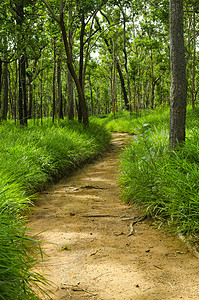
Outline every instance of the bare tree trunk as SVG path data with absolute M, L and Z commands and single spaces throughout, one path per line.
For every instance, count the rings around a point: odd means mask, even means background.
M 68 101 L 67 112 L 67 116 L 68 120 L 73 120 L 74 118 L 74 99 L 73 84 L 73 80 L 70 72 L 68 69 Z
M 52 115 L 52 119 L 53 123 L 54 123 L 56 116 L 56 39 L 54 38 L 53 46 L 54 52 L 53 50 L 54 55 L 54 59 L 53 74 L 53 100 Z
M 193 111 L 195 108 L 195 72 L 196 64 L 195 66 L 196 58 L 196 30 L 195 25 L 196 27 L 195 13 L 196 15 L 195 9 L 195 5 L 193 5 L 193 57 L 192 74 L 192 85 L 191 89 L 192 101 L 191 100 L 192 106 Z
M 57 76 L 58 92 L 58 112 L 59 118 L 64 119 L 63 112 L 63 98 L 62 91 L 61 74 L 61 58 L 58 58 L 57 65 Z
M 41 73 L 40 88 L 40 111 L 41 125 L 43 125 L 43 70 Z
M 186 73 L 185 51 L 184 44 L 183 21 L 183 0 L 170 0 L 170 45 L 171 67 L 171 78 L 170 101 L 170 148 L 174 150 L 177 144 L 181 145 L 184 143 L 185 139 L 186 106 L 187 88 Z
M 57 18 L 57 17 L 49 5 L 46 0 L 42 0 L 46 6 L 48 10 L 56 21 L 57 21 L 60 26 L 66 54 L 67 58 L 67 62 L 68 68 L 73 78 L 76 85 L 77 90 L 80 103 L 81 103 L 82 115 L 83 122 L 84 126 L 88 126 L 89 124 L 88 112 L 85 99 L 84 92 L 81 85 L 79 78 L 78 78 L 74 68 L 71 55 L 70 50 L 66 29 L 64 21 L 64 15 L 63 0 L 60 0 L 60 18 Z
M 112 79 L 112 111 L 115 117 L 116 109 L 116 100 L 117 94 L 116 77 L 116 67 L 115 50 L 115 42 L 113 37 L 113 62 Z
M 67 64 L 70 72 L 75 82 L 77 89 L 79 100 L 81 104 L 82 114 L 83 123 L 86 127 L 89 124 L 88 113 L 85 99 L 84 92 L 82 89 L 80 82 L 76 74 L 72 63 L 72 59 L 70 54 L 70 50 L 67 36 L 65 26 L 63 21 L 63 17 L 62 16 L 60 23 L 61 28 L 62 32 L 62 35 L 66 52 L 67 56 Z
M 8 62 L 5 61 L 4 64 L 3 76 L 4 88 L 3 101 L 2 118 L 3 120 L 7 120 L 8 106 Z
M 125 84 L 123 74 L 119 63 L 117 59 L 116 64 L 117 69 L 119 76 L 120 80 L 123 94 L 124 98 L 124 101 L 126 109 L 129 110 L 129 102 L 128 98 Z M 112 52 L 111 43 L 106 39 L 108 38 L 104 38 L 104 41 L 107 46 L 107 48 L 109 52 L 112 56 L 113 53 Z M 102 32 L 102 30 L 101 26 L 97 17 L 95 18 L 100 31 Z M 109 20 L 107 19 L 109 23 L 110 24 Z M 103 15 L 105 16 L 104 13 Z
M 122 7 L 123 6 L 119 6 L 123 16 L 123 51 L 125 59 L 125 63 L 124 65 L 126 73 L 128 89 L 129 98 L 129 102 L 130 106 L 132 102 L 132 96 L 131 92 L 130 81 L 128 69 L 128 58 L 126 48 L 126 16 L 124 11 Z
M 82 91 L 83 89 L 83 67 L 84 49 L 84 39 L 83 41 L 85 30 L 85 21 L 84 12 L 81 17 L 81 23 L 80 40 L 80 45 L 79 62 L 79 80 L 81 87 Z M 78 119 L 80 123 L 82 120 L 82 109 L 81 98 L 79 98 L 78 107 Z
M 89 85 L 90 91 L 91 105 L 91 115 L 93 115 L 93 92 L 92 88 L 91 77 L 89 73 Z
M 68 120 L 73 120 L 74 118 L 74 94 L 73 89 L 74 91 L 73 83 L 73 79 L 71 74 L 68 68 L 67 80 L 68 84 L 68 92 L 67 109 L 67 116 Z M 72 59 L 72 44 L 73 46 L 72 32 L 70 28 L 68 32 L 69 40 L 69 49 L 71 57 Z M 69 11 L 69 21 L 71 17 L 71 11 Z

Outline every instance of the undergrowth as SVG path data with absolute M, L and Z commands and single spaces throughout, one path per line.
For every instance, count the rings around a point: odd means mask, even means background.
M 98 125 L 93 121 L 86 130 L 82 125 L 75 121 L 60 121 L 53 125 L 47 119 L 42 126 L 36 126 L 30 124 L 28 128 L 16 127 L 12 124 L 8 122 L 0 125 L 0 299 L 40 299 L 37 295 L 38 290 L 42 293 L 42 287 L 49 284 L 41 275 L 31 270 L 38 261 L 42 259 L 42 253 L 38 242 L 32 238 L 25 227 L 27 211 L 32 204 L 31 199 L 33 194 L 43 189 L 51 182 L 56 180 L 84 163 L 93 159 L 105 148 L 110 141 L 110 135 L 103 126 Z
M 199 236 L 199 135 L 199 109 L 192 111 L 191 107 L 187 108 L 186 136 L 187 134 L 185 146 L 171 153 L 169 146 L 169 109 L 157 109 L 143 112 L 141 116 L 135 116 L 131 121 L 129 113 L 119 113 L 115 116 L 109 115 L 105 118 L 99 118 L 98 122 L 106 125 L 106 127 L 113 131 L 127 132 L 134 135 L 131 145 L 125 149 L 121 162 L 121 169 L 120 182 L 124 199 L 128 203 L 135 203 L 141 206 L 144 214 L 156 217 L 162 222 L 166 222 L 170 229 L 177 233 L 182 233 L 197 240 Z

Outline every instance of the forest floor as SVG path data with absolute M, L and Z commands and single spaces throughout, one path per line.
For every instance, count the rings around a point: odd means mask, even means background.
M 113 134 L 113 139 L 109 148 L 101 158 L 79 170 L 72 173 L 70 177 L 65 178 L 45 191 L 41 193 L 35 204 L 28 227 L 35 233 L 42 232 L 37 238 L 43 241 L 42 246 L 44 253 L 44 260 L 37 269 L 54 283 L 50 288 L 53 293 L 52 299 L 95 299 L 142 300 L 199 299 L 199 260 L 187 248 L 184 244 L 167 232 L 157 228 L 150 220 L 140 220 L 132 227 L 133 218 L 141 215 L 139 208 L 122 203 L 118 182 L 118 161 L 122 150 L 132 137 L 125 134 Z M 42 295 L 42 300 L 51 298 Z

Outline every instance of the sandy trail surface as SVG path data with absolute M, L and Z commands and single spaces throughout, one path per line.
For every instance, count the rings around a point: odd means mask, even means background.
M 145 300 L 180 299 L 199 299 L 199 260 L 187 249 L 185 245 L 167 233 L 157 228 L 147 220 L 142 220 L 133 226 L 134 232 L 131 225 L 135 217 L 140 216 L 140 212 L 138 208 L 122 204 L 118 182 L 118 161 L 122 150 L 132 137 L 122 134 L 113 134 L 113 139 L 108 151 L 104 153 L 103 157 L 79 170 L 74 172 L 71 176 L 63 179 L 59 182 L 40 194 L 39 198 L 36 202 L 30 218 L 29 227 L 34 233 L 42 232 L 38 238 L 44 241 L 42 245 L 45 255 L 44 260 L 38 268 L 40 272 L 53 282 L 51 289 L 53 293 L 52 299 L 119 299 Z M 51 299 L 47 296 L 42 296 L 42 299 Z

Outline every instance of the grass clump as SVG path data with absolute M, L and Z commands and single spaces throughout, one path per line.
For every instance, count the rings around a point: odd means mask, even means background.
M 1 172 L 0 183 L 0 299 L 12 300 L 13 299 L 39 299 L 36 295 L 36 291 L 44 292 L 42 287 L 48 284 L 44 277 L 37 273 L 32 271 L 32 269 L 41 258 L 41 253 L 39 244 L 32 238 L 28 238 L 26 233 L 25 220 L 22 216 L 28 207 L 29 201 L 23 194 L 18 183 L 12 180 L 8 181 L 6 175 Z
M 26 194 L 31 194 L 44 188 L 51 182 L 70 172 L 71 170 L 85 162 L 90 160 L 97 156 L 106 146 L 110 141 L 110 134 L 101 126 L 91 122 L 90 127 L 85 130 L 82 125 L 75 121 L 71 122 L 65 121 L 60 122 L 59 124 L 40 127 L 41 126 L 25 128 L 17 128 L 8 124 L 1 128 L 0 145 L 0 162 L 1 168 L 7 176 L 20 181 L 23 188 Z
M 183 148 L 171 153 L 168 146 L 169 126 L 168 122 L 159 122 L 161 114 L 157 112 L 155 117 L 157 122 L 150 123 L 147 115 L 145 118 L 145 124 L 140 129 L 141 134 L 136 137 L 132 143 L 124 152 L 121 165 L 121 175 L 120 180 L 125 198 L 128 203 L 136 203 L 142 206 L 146 214 L 162 217 L 176 232 L 180 232 L 187 235 L 198 236 L 199 232 L 199 191 L 198 187 L 199 179 L 199 139 L 198 134 L 199 118 L 199 109 L 193 112 L 188 107 L 187 118 L 187 139 Z M 169 119 L 168 110 L 166 119 Z
M 86 162 L 95 158 L 107 145 L 110 141 L 111 136 L 103 126 L 98 125 L 93 121 L 87 129 L 77 122 L 61 121 L 53 125 L 46 120 L 42 126 L 36 126 L 31 125 L 27 128 L 16 127 L 8 122 L 0 126 L 0 299 L 40 299 L 37 295 L 37 291 L 42 292 L 42 286 L 48 284 L 43 277 L 32 270 L 38 261 L 42 259 L 42 254 L 38 243 L 32 238 L 30 238 L 25 225 L 26 221 L 25 215 L 31 204 L 30 199 L 34 193 L 43 189 L 51 182 L 70 172 L 75 168 Z

